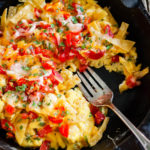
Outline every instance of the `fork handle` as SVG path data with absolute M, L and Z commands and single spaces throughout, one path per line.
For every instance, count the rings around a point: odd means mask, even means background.
M 108 106 L 114 113 L 115 111 L 115 113 L 126 125 L 132 132 L 139 141 L 145 150 L 150 150 L 150 140 L 137 128 L 130 122 L 124 114 L 120 112 L 120 111 L 117 107 L 112 104 Z

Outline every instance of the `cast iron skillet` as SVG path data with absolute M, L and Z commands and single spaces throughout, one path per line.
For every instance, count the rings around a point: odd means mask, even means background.
M 95 71 L 98 73 L 114 92 L 114 98 L 113 102 L 133 123 L 137 126 L 150 138 L 150 74 L 146 76 L 142 79 L 142 85 L 132 90 L 127 91 L 120 95 L 118 89 L 118 85 L 124 77 L 116 73 L 109 73 L 103 68 L 100 69 Z M 141 3 L 134 8 L 128 8 L 124 6 L 120 0 L 98 0 L 99 4 L 103 6 L 109 6 L 112 13 L 115 17 L 119 24 L 124 21 L 130 24 L 129 30 L 130 34 L 129 33 L 128 39 L 136 41 L 136 46 L 138 50 L 138 62 L 143 64 L 142 67 L 150 66 L 150 18 Z M 115 150 L 113 149 L 120 150 L 143 150 L 142 146 L 139 143 L 120 120 L 114 113 L 109 111 L 110 121 L 107 129 L 102 140 L 95 146 L 91 148 L 84 148 L 87 150 Z M 0 138 L 0 149 L 5 150 L 24 150 L 20 147 L 12 140 L 7 140 L 5 137 L 5 131 L 0 130 L 1 135 Z M 11 5 L 16 5 L 18 0 L 0 0 L 0 13 L 7 7 Z M 110 138 L 113 138 L 118 147 L 115 146 Z M 124 1 L 130 1 L 126 0 Z

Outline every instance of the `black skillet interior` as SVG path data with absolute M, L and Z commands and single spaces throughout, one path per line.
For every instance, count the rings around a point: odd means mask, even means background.
M 106 82 L 114 92 L 115 96 L 113 101 L 116 106 L 137 126 L 142 122 L 141 129 L 150 139 L 150 113 L 147 112 L 150 110 L 150 91 L 149 93 L 150 85 L 150 75 L 148 75 L 142 79 L 142 85 L 132 90 L 124 92 L 123 94 L 119 94 L 118 88 L 118 84 L 123 80 L 123 76 L 115 73 L 108 73 L 104 68 L 100 68 L 102 69 L 96 71 Z M 127 8 L 122 5 L 121 1 L 117 0 L 99 0 L 98 3 L 103 6 L 108 6 L 115 17 L 119 24 L 124 21 L 130 24 L 129 30 L 129 34 L 128 38 L 132 40 L 136 41 L 136 45 L 138 53 L 138 62 L 141 62 L 143 65 L 143 67 L 150 66 L 150 21 L 148 21 L 148 17 L 146 13 L 141 6 L 138 8 Z M 129 137 L 130 133 L 122 122 L 118 118 L 114 113 L 110 111 L 109 115 L 110 117 L 110 121 L 107 130 L 104 135 L 103 139 L 94 147 L 88 150 L 111 150 L 115 149 L 122 150 L 141 150 L 143 149 L 134 137 L 132 136 Z M 4 131 L 0 130 L 1 134 L 0 149 L 6 150 L 17 149 L 23 149 L 18 146 L 13 141 L 9 141 L 5 139 Z M 17 0 L 11 1 L 13 0 L 0 0 L 0 14 L 5 9 L 3 8 L 13 5 L 17 4 Z M 111 136 L 120 147 L 116 148 L 110 139 Z

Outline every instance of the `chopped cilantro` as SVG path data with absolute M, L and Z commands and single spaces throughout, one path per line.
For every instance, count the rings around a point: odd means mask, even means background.
M 57 97 L 60 98 L 61 96 L 61 94 L 57 94 Z
M 36 105 L 35 101 L 33 101 L 32 106 L 35 107 Z
M 24 92 L 25 91 L 27 87 L 26 84 L 21 85 L 23 86 L 18 86 L 16 87 L 16 91 L 23 91 Z
M 49 49 L 53 48 L 51 47 L 51 43 L 49 43 L 48 48 Z
M 73 15 L 72 20 L 74 24 L 78 23 L 78 22 L 75 16 L 74 17 Z
M 50 84 L 49 86 L 50 88 L 53 87 L 53 84 Z
M 23 66 L 22 69 L 26 71 L 29 71 L 30 69 L 30 68 L 26 66 L 27 67 Z
M 37 41 L 33 41 L 33 43 L 35 43 L 37 45 L 41 43 L 42 42 L 40 42 L 36 40 Z
M 90 111 L 89 117 L 92 117 L 93 116 L 91 112 Z
M 9 125 L 6 121 L 5 125 L 8 129 L 9 127 Z
M 110 44 L 106 46 L 106 50 L 108 50 L 114 45 Z
M 36 137 L 36 138 L 33 139 L 39 141 L 40 141 L 40 138 Z
M 17 30 L 19 27 L 20 26 L 16 26 Z
M 62 41 L 59 45 L 60 47 L 64 47 L 65 45 Z
M 38 106 L 41 106 L 42 104 L 42 102 L 40 102 L 39 101 Z
M 54 28 L 56 26 L 53 24 L 51 24 L 51 28 Z
M 59 27 L 57 30 L 58 33 L 62 33 L 63 31 L 63 29 L 62 31 Z
M 86 47 L 86 45 L 84 44 L 80 47 L 83 49 L 87 48 Z
M 45 122 L 40 122 L 39 124 L 40 126 L 44 126 L 45 124 Z
M 68 9 L 74 10 L 74 8 L 70 5 L 68 5 Z
M 82 11 L 80 12 L 84 12 L 84 11 L 83 7 L 79 7 L 79 9 Z
M 22 104 L 22 105 L 25 109 L 26 105 L 26 104 Z
M 20 128 L 21 131 L 23 128 L 23 126 L 21 124 L 19 128 Z
M 48 31 L 45 29 L 42 31 L 45 33 Z
M 41 119 L 40 115 L 36 120 L 38 121 L 42 120 Z

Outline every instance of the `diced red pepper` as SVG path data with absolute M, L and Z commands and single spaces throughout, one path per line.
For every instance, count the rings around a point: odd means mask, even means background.
M 58 124 L 62 123 L 63 119 L 59 117 L 58 118 L 49 116 L 48 119 L 52 122 Z
M 0 66 L 0 74 L 6 74 L 6 71 L 2 68 L 4 67 Z
M 83 72 L 87 69 L 88 65 L 80 64 L 79 69 L 80 72 Z
M 140 82 L 136 80 L 136 78 L 132 75 L 128 77 L 127 76 L 126 83 L 129 88 L 134 88 L 134 87 L 139 85 L 140 83 Z
M 49 146 L 50 142 L 48 141 L 44 141 L 41 146 L 40 149 L 41 150 L 49 150 Z
M 30 119 L 32 120 L 38 118 L 38 115 L 35 113 L 31 111 L 28 113 Z
M 113 63 L 118 62 L 119 62 L 119 55 L 114 55 L 116 56 L 113 56 L 111 60 L 112 60 Z
M 44 128 L 39 130 L 38 133 L 39 137 L 44 137 L 44 136 L 52 131 L 52 128 L 48 125 L 47 124 Z
M 99 125 L 105 118 L 105 116 L 99 111 L 97 111 L 95 115 L 95 121 L 96 125 Z
M 50 69 L 56 69 L 56 63 L 52 61 L 44 61 L 46 62 L 42 62 L 42 64 L 43 68 L 47 70 Z
M 99 59 L 104 56 L 105 52 L 100 50 L 97 50 L 97 52 L 91 51 L 84 52 L 84 55 L 91 59 L 97 60 L 98 59 Z
M 91 104 L 90 105 L 90 110 L 93 116 L 99 111 L 99 108 Z
M 68 124 L 64 124 L 59 127 L 59 131 L 63 136 L 67 138 L 69 134 L 69 125 Z
M 104 33 L 113 38 L 114 36 L 114 34 L 112 33 L 110 25 L 106 25 L 104 28 Z
M 6 130 L 14 132 L 15 130 L 14 125 L 9 122 L 9 121 L 5 119 L 1 119 L 1 127 Z
M 28 113 L 22 113 L 21 116 L 22 119 L 27 119 L 29 117 Z
M 10 132 L 7 132 L 6 135 L 7 138 L 14 138 L 14 134 Z
M 42 10 L 35 8 L 34 9 L 34 14 L 36 18 L 39 18 L 41 16 Z
M 8 105 L 5 106 L 5 109 L 7 113 L 11 115 L 15 112 L 15 108 L 12 106 L 8 104 Z

